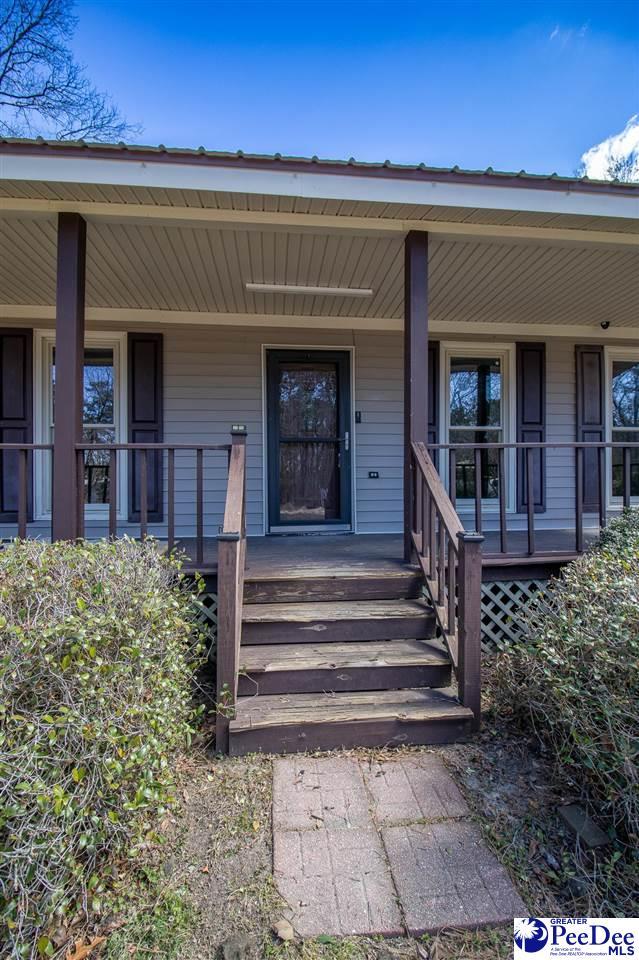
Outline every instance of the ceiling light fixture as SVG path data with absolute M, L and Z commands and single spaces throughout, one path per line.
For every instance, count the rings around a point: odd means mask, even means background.
M 374 291 L 369 288 L 356 288 L 321 286 L 289 284 L 271 283 L 261 283 L 245 282 L 246 290 L 255 293 L 275 293 L 303 295 L 346 296 L 362 298 L 371 297 Z

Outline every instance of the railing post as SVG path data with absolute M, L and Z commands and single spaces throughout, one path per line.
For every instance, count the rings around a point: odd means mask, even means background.
M 241 640 L 246 528 L 245 513 L 245 499 L 246 428 L 235 425 L 231 432 L 232 438 L 229 462 L 229 472 L 223 528 L 218 537 L 218 571 L 217 578 L 218 612 L 216 682 L 217 715 L 216 720 L 216 751 L 224 753 L 229 753 L 229 724 L 235 714 L 240 646 Z
M 481 717 L 481 588 L 482 566 L 482 545 L 484 538 L 481 534 L 464 532 L 458 533 L 458 578 L 459 606 L 458 675 L 459 697 L 462 704 L 470 708 L 474 715 L 474 730 L 479 729 Z

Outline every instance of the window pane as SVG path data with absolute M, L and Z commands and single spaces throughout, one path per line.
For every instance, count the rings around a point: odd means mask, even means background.
M 280 520 L 285 521 L 303 521 L 309 523 L 336 519 L 340 514 L 338 452 L 337 444 L 329 442 L 306 442 L 302 443 L 281 443 L 280 448 Z
M 84 497 L 85 503 L 100 504 L 108 503 L 110 495 L 109 466 L 110 453 L 106 450 L 92 450 L 85 451 L 84 458 L 85 466 L 84 489 Z M 113 428 L 103 428 L 97 429 L 84 427 L 83 432 L 83 440 L 88 443 L 96 444 L 101 443 L 115 443 L 115 432 Z
M 474 450 L 456 450 L 455 491 L 458 500 L 475 498 L 475 488 L 476 478 Z M 498 452 L 491 450 L 481 450 L 481 496 L 484 500 L 497 498 L 499 493 L 498 474 Z M 450 443 L 502 443 L 502 432 L 497 430 L 470 430 L 450 429 Z
M 288 362 L 280 366 L 279 399 L 280 433 L 282 437 L 336 437 L 338 417 L 337 398 L 337 365 L 333 363 L 320 363 Z
M 612 377 L 612 405 L 613 427 L 639 427 L 639 361 L 614 361 Z
M 622 497 L 624 480 L 623 449 L 619 448 L 613 448 L 612 455 L 612 492 L 614 497 Z M 639 497 L 639 448 L 628 449 L 627 455 L 630 466 L 630 496 Z M 631 443 L 639 442 L 639 431 L 633 431 L 613 430 L 612 437 L 613 442 L 622 442 L 627 441 Z
M 449 385 L 450 407 L 450 426 L 501 426 L 501 410 L 502 380 L 501 363 L 499 358 L 478 358 L 452 357 L 450 363 L 450 380 Z
M 84 355 L 83 416 L 83 422 L 93 424 L 112 424 L 114 420 L 114 353 L 112 348 L 85 348 Z M 56 377 L 55 354 L 54 348 L 51 373 L 52 397 L 52 410 L 54 419 L 55 405 L 55 385 Z
M 113 349 L 87 348 L 84 352 L 84 399 L 83 422 L 93 424 L 109 424 L 114 422 L 114 372 Z

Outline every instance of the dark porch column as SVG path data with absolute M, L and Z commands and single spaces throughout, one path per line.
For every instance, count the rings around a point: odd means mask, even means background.
M 52 533 L 53 540 L 74 539 L 82 535 L 78 518 L 77 501 L 77 477 L 75 444 L 82 441 L 83 378 L 86 236 L 86 223 L 80 215 L 72 213 L 60 213 L 58 219 L 56 318 L 55 389 L 55 424 L 53 470 Z
M 413 525 L 413 468 L 410 448 L 412 440 L 426 443 L 428 438 L 428 411 L 427 407 L 428 385 L 428 235 L 424 232 L 409 232 L 405 240 L 404 358 L 404 551 L 407 562 L 411 559 L 412 551 L 411 533 Z

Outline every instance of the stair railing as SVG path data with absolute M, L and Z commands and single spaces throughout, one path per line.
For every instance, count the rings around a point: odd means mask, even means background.
M 482 535 L 465 531 L 424 443 L 414 441 L 411 446 L 412 480 L 411 538 L 441 633 L 448 648 L 457 677 L 459 701 L 473 711 L 475 729 L 479 728 L 481 712 L 481 611 Z
M 229 746 L 229 723 L 234 716 L 237 696 L 240 645 L 241 639 L 245 560 L 246 554 L 246 430 L 233 429 L 229 463 L 228 480 L 223 525 L 218 537 L 218 559 L 217 588 L 218 608 L 216 674 L 216 750 L 227 754 Z

